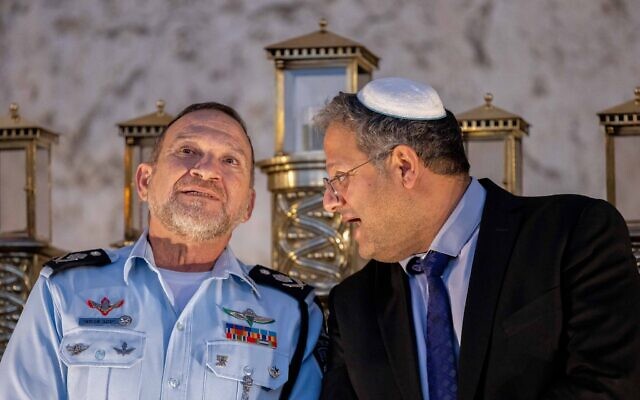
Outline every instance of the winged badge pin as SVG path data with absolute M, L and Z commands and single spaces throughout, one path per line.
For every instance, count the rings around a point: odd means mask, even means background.
M 101 299 L 100 304 L 92 300 L 91 299 L 87 300 L 87 304 L 90 308 L 98 310 L 103 316 L 107 316 L 113 309 L 120 308 L 124 303 L 124 298 L 114 303 L 111 303 L 110 299 L 106 296 Z
M 224 312 L 229 315 L 235 318 L 246 321 L 251 328 L 255 322 L 255 324 L 269 324 L 275 322 L 275 319 L 267 317 L 257 315 L 254 310 L 248 308 L 242 312 L 233 310 L 223 307 Z

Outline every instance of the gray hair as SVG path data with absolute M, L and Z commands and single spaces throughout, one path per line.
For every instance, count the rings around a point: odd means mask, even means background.
M 464 149 L 461 131 L 455 117 L 448 109 L 444 118 L 437 120 L 409 120 L 383 115 L 370 110 L 360 103 L 355 94 L 339 92 L 314 118 L 314 122 L 323 132 L 333 122 L 341 123 L 355 132 L 357 145 L 360 150 L 367 155 L 378 169 L 382 169 L 382 156 L 387 154 L 398 145 L 406 145 L 414 149 L 426 167 L 435 173 L 443 175 L 454 175 L 469 172 L 469 164 Z

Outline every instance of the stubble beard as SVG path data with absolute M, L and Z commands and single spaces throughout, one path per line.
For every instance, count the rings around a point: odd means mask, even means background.
M 178 195 L 179 191 L 173 190 L 169 198 L 163 202 L 150 197 L 148 203 L 150 214 L 169 230 L 192 241 L 199 242 L 203 242 L 222 237 L 230 233 L 233 228 L 242 221 L 239 215 L 232 218 L 223 202 L 219 210 L 213 211 L 207 210 L 207 203 L 211 200 L 194 197 L 185 202 L 178 199 Z

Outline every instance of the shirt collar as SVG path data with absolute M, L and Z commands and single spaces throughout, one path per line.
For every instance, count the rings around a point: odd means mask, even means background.
M 463 247 L 471 238 L 480 223 L 484 206 L 486 195 L 486 191 L 476 178 L 472 177 L 471 181 L 464 194 L 449 217 L 441 228 L 431 244 L 429 250 L 437 251 L 448 255 L 454 258 L 460 254 Z M 423 258 L 426 253 L 419 253 L 399 262 L 405 270 L 410 259 L 416 256 Z
M 232 250 L 227 246 L 220 255 L 216 261 L 214 267 L 211 272 L 211 278 L 226 279 L 231 275 L 235 276 L 245 283 L 249 285 L 258 297 L 261 297 L 256 283 L 249 276 L 248 271 L 250 267 L 246 265 L 236 258 Z M 128 278 L 131 270 L 140 262 L 144 262 L 152 271 L 159 272 L 155 264 L 152 248 L 148 240 L 148 232 L 146 228 L 132 247 L 124 266 L 124 280 L 128 285 Z

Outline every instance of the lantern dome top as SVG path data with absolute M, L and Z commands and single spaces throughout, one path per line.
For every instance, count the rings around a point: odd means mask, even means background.
M 156 101 L 156 111 L 152 113 L 148 114 L 132 119 L 118 123 L 117 125 L 122 128 L 127 127 L 139 127 L 143 126 L 156 127 L 161 126 L 163 127 L 173 120 L 173 116 L 165 112 L 165 106 L 166 104 L 164 100 L 160 99 Z
M 492 93 L 485 93 L 484 98 L 485 104 L 462 113 L 456 115 L 456 116 L 463 131 L 474 130 L 485 130 L 489 131 L 494 130 L 514 130 L 519 131 L 524 134 L 528 134 L 530 125 L 520 116 L 507 111 L 495 106 L 493 102 L 494 97 Z
M 634 89 L 635 98 L 626 102 L 598 113 L 601 125 L 605 127 L 605 133 L 608 135 L 640 135 L 640 86 Z
M 635 98 L 631 100 L 600 112 L 598 114 L 601 118 L 601 120 L 603 116 L 614 114 L 636 114 L 640 115 L 640 85 L 634 89 Z
M 334 58 L 362 57 L 377 68 L 379 60 L 379 57 L 370 52 L 365 46 L 357 42 L 334 33 L 326 29 L 328 25 L 327 19 L 322 18 L 319 22 L 319 30 L 308 34 L 296 37 L 267 46 L 265 49 L 268 53 L 269 58 L 274 60 Z
M 35 123 L 24 119 L 20 114 L 20 107 L 16 102 L 12 102 L 9 107 L 9 115 L 5 117 L 0 116 L 0 140 L 7 140 L 40 139 L 49 142 L 57 142 L 59 134 L 54 132 Z

